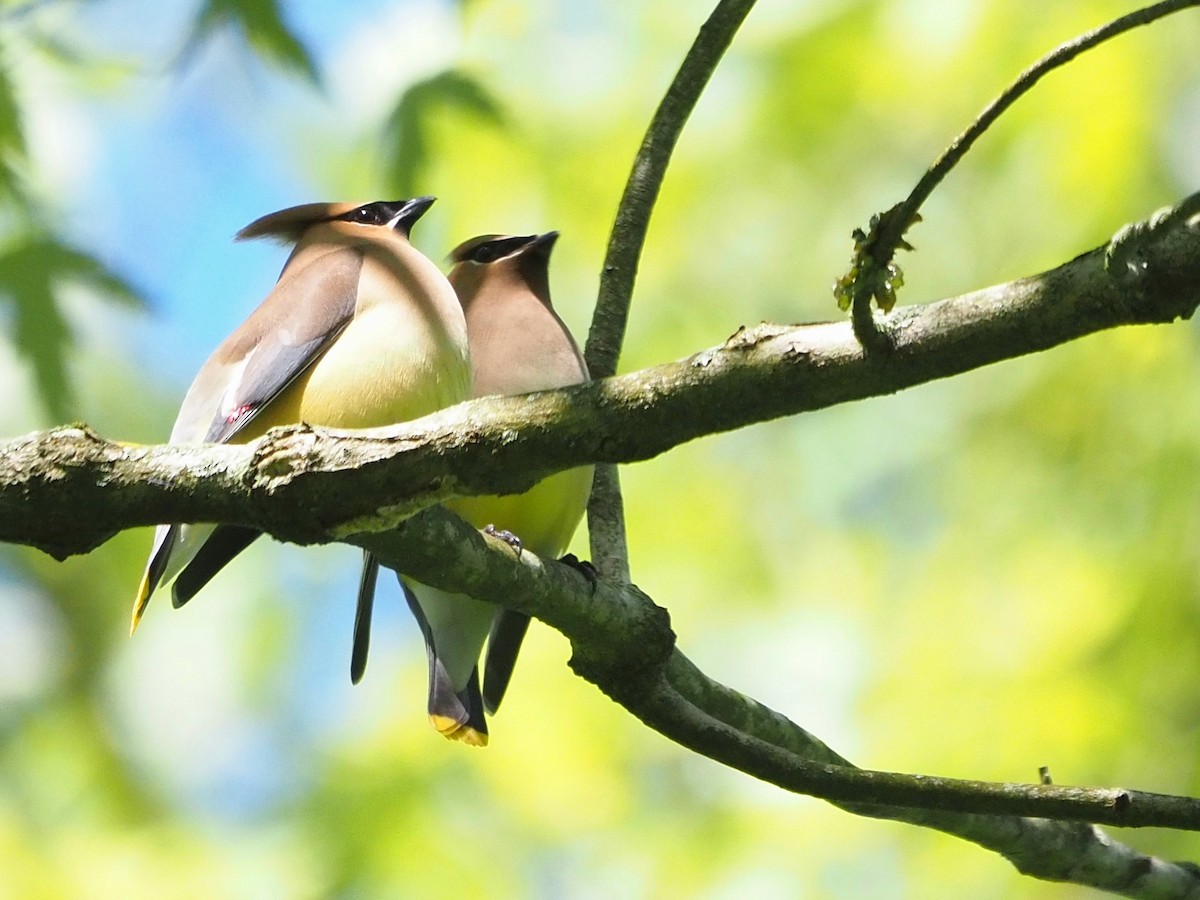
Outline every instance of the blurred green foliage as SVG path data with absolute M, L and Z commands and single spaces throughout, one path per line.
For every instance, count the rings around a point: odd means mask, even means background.
M 68 381 L 66 360 L 71 344 L 71 335 L 56 298 L 56 287 L 65 281 L 76 281 L 85 289 L 136 306 L 140 300 L 134 288 L 92 256 L 66 245 L 54 236 L 27 232 L 0 251 L 0 295 L 13 305 L 11 338 L 16 349 L 32 366 L 37 390 L 47 408 L 56 419 L 65 420 L 71 415 L 72 395 Z
M 944 835 L 854 817 L 725 771 L 662 740 L 567 671 L 565 641 L 536 626 L 485 752 L 446 743 L 424 723 L 424 653 L 397 597 L 384 605 L 366 683 L 351 691 L 347 676 L 354 556 L 343 548 L 255 548 L 181 613 L 158 602 L 134 642 L 125 637 L 128 607 L 149 540 L 143 533 L 121 535 L 88 557 L 60 563 L 13 547 L 4 552 L 0 581 L 0 897 L 420 897 L 472 892 L 493 897 L 1074 897 L 1088 892 L 1023 880 L 1005 861 Z M 670 611 L 683 648 L 705 671 L 781 710 L 864 766 L 998 780 L 1030 780 L 1047 764 L 1056 781 L 1197 794 L 1200 729 L 1200 351 L 1194 325 L 1120 330 L 905 393 L 693 443 L 624 472 L 635 580 Z M 755 10 L 685 132 L 653 220 L 630 323 L 625 371 L 717 344 L 741 324 L 836 317 L 830 286 L 849 257 L 851 229 L 903 196 L 942 147 L 1019 70 L 1056 43 L 1133 7 L 1128 3 L 1016 4 L 1002 0 L 795 1 Z M 645 124 L 707 10 L 705 3 L 619 5 L 480 0 L 455 5 L 446 53 L 339 123 L 259 102 L 234 109 L 246 130 L 287 131 L 287 167 L 310 175 L 311 199 L 431 191 L 441 200 L 416 238 L 434 256 L 476 232 L 562 230 L 551 278 L 560 311 L 582 338 L 615 205 Z M 917 303 L 1050 267 L 1107 239 L 1118 227 L 1194 190 L 1199 179 L 1200 16 L 1187 12 L 1085 56 L 1019 103 L 932 198 L 912 239 L 901 303 Z M 59 229 L 47 144 L 30 140 L 21 123 L 64 97 L 84 105 L 143 88 L 183 92 L 184 75 L 115 76 L 105 34 L 69 30 L 76 3 L 0 5 L 0 370 L 5 434 L 77 417 L 120 439 L 165 435 L 189 373 L 139 371 L 129 363 L 131 280 Z M 233 29 L 270 68 L 222 73 L 244 93 L 368 91 L 357 58 L 295 31 L 273 1 L 211 0 L 177 22 L 199 49 Z M 404 3 L 358 15 L 357 45 L 394 44 L 397 61 L 425 47 L 422 33 L 386 30 L 423 8 Z M 88 50 L 75 65 L 106 72 L 103 89 L 69 80 L 56 96 L 35 90 L 63 61 L 38 49 L 53 26 Z M 1118 835 L 1146 852 L 1200 861 L 1195 836 L 1148 831 Z M 153 211 L 121 212 L 118 199 L 88 215 L 142 223 Z M 200 223 L 224 235 L 242 222 Z
M 305 77 L 316 84 L 319 78 L 314 62 L 304 45 L 295 37 L 284 21 L 281 10 L 276 0 L 206 0 L 197 16 L 189 40 L 190 45 L 202 44 L 218 29 L 232 27 L 241 33 L 254 52 L 285 69 Z
M 458 110 L 477 122 L 503 125 L 503 114 L 495 100 L 476 77 L 450 68 L 417 82 L 405 90 L 384 127 L 384 137 L 387 144 L 390 175 L 385 182 L 392 195 L 407 197 L 418 195 L 416 187 L 430 161 L 434 148 L 428 131 L 433 118 L 452 110 Z

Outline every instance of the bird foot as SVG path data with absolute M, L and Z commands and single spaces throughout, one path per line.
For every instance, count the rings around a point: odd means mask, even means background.
M 585 560 L 581 560 L 573 554 L 569 553 L 557 560 L 562 564 L 566 565 L 582 574 L 589 583 L 592 592 L 594 595 L 599 579 L 599 575 L 597 570 L 591 562 Z
M 514 551 L 518 559 L 522 556 L 523 546 L 521 539 L 516 535 L 508 530 L 498 529 L 492 524 L 488 524 L 483 530 L 488 535 L 495 537 L 509 545 Z

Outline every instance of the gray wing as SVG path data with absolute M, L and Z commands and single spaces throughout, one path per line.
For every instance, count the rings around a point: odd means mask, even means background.
M 285 274 L 273 292 L 231 340 L 242 337 L 232 345 L 230 377 L 220 398 L 203 439 L 207 442 L 227 442 L 314 362 L 353 319 L 363 257 L 359 250 L 347 248 L 324 254 L 293 275 Z
M 296 272 L 285 270 L 274 290 L 249 318 L 218 347 L 197 375 L 184 400 L 171 435 L 171 442 L 225 442 L 248 424 L 255 415 L 313 363 L 350 322 L 355 310 L 363 254 L 355 248 L 341 248 L 321 255 Z
M 187 393 L 171 435 L 171 442 L 226 442 L 235 435 L 317 359 L 353 318 L 363 256 L 357 249 L 343 248 L 321 255 L 294 273 L 284 272 L 272 293 L 208 359 Z M 180 574 L 185 589 L 173 598 L 175 605 L 182 605 L 253 539 L 237 526 L 230 531 L 238 540 L 215 542 L 210 552 L 198 554 Z M 180 526 L 160 526 L 137 605 L 141 610 L 166 572 Z
M 523 640 L 530 624 L 530 617 L 523 613 L 508 609 L 501 609 L 495 618 L 489 635 L 482 689 L 482 699 L 488 713 L 495 714 L 507 690 Z

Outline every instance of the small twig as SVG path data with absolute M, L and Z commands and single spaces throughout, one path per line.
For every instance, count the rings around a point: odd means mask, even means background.
M 1186 8 L 1200 6 L 1200 0 L 1164 0 L 1158 3 L 1130 13 L 1060 45 L 1021 73 L 1009 87 L 981 112 L 977 119 L 949 146 L 925 174 L 902 204 L 898 220 L 911 220 L 936 187 L 963 157 L 978 138 L 1010 107 L 1048 73 L 1065 65 L 1081 54 L 1112 38 Z
M 1013 83 L 985 108 L 966 130 L 957 137 L 926 172 L 905 200 L 872 219 L 868 233 L 856 229 L 854 258 L 851 269 L 834 287 L 842 306 L 850 306 L 857 336 L 869 352 L 887 344 L 875 323 L 870 310 L 873 299 L 886 313 L 895 301 L 895 290 L 902 282 L 902 272 L 893 260 L 898 249 L 912 249 L 903 241 L 906 231 L 919 220 L 919 210 L 938 185 L 961 160 L 980 136 L 1010 107 L 1051 71 L 1065 65 L 1081 54 L 1112 38 L 1186 8 L 1200 6 L 1200 0 L 1165 0 L 1130 13 L 1060 45 L 1021 73 Z
M 615 375 L 623 343 L 637 270 L 649 223 L 668 164 L 681 132 L 720 60 L 754 4 L 754 0 L 721 0 L 703 25 L 657 109 L 635 159 L 621 199 L 610 236 L 599 286 L 597 303 L 587 341 L 585 355 L 592 377 L 601 378 Z
M 636 275 L 650 219 L 671 155 L 683 128 L 716 67 L 756 0 L 721 0 L 701 29 L 658 107 L 637 154 L 620 202 L 610 236 L 585 353 L 592 378 L 605 378 L 616 373 L 625 334 Z M 629 581 L 628 551 L 619 482 L 615 467 L 598 466 L 588 509 L 589 533 L 592 559 L 603 576 Z

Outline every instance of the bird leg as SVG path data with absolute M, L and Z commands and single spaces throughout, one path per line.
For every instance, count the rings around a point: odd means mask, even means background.
M 514 551 L 518 559 L 522 556 L 523 546 L 521 539 L 516 535 L 508 530 L 498 529 L 492 524 L 488 524 L 483 528 L 484 533 L 494 537 L 509 545 Z

